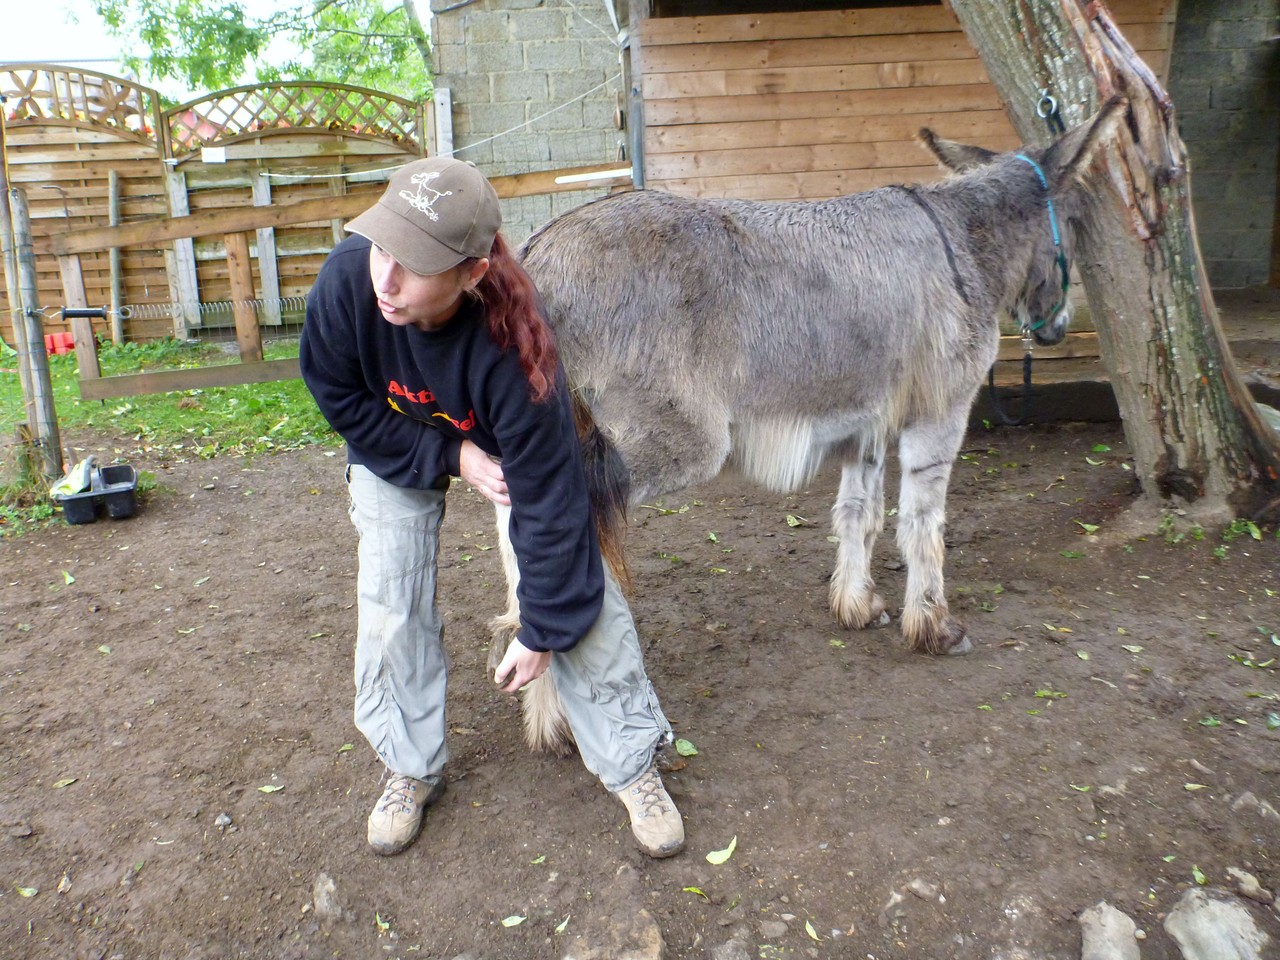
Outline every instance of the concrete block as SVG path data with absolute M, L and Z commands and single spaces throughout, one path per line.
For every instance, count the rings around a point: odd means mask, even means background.
M 455 136 L 454 157 L 473 163 L 479 167 L 487 174 L 492 173 L 493 160 L 492 143 L 487 141 L 472 145 L 462 143 L 460 139 Z M 478 140 L 486 140 L 483 136 L 478 138 Z
M 1205 77 L 1195 79 L 1179 79 L 1175 82 L 1171 79 L 1169 90 L 1179 117 L 1184 117 L 1195 111 L 1209 109 L 1213 83 Z
M 551 159 L 556 166 L 574 166 L 609 162 L 612 158 L 612 151 L 599 132 L 582 130 L 564 132 L 550 138 Z
M 1222 56 L 1219 52 L 1184 51 L 1175 51 L 1173 58 L 1174 71 L 1179 76 L 1186 76 L 1200 78 L 1214 78 L 1223 74 L 1229 61 L 1224 61 Z
M 464 43 L 469 46 L 475 44 L 498 43 L 507 43 L 511 41 L 513 28 L 511 15 L 505 12 L 483 12 L 472 14 L 467 14 L 464 18 Z
M 614 95 L 615 91 L 606 89 L 604 98 L 592 98 L 582 101 L 583 124 L 586 128 L 616 133 L 618 129 L 615 122 L 616 102 Z
M 1222 142 L 1228 137 L 1233 118 L 1228 114 L 1212 111 L 1204 111 L 1181 117 L 1180 128 L 1183 137 L 1189 144 L 1196 141 L 1205 141 Z
M 552 204 L 552 216 L 558 216 L 594 199 L 604 196 L 606 191 L 599 189 L 577 191 L 553 195 Z
M 1206 171 L 1206 175 L 1201 175 L 1201 168 L 1199 159 L 1194 151 L 1191 158 L 1193 203 L 1196 210 L 1197 221 L 1200 221 L 1200 208 L 1204 205 L 1225 201 L 1230 187 L 1230 181 L 1227 177 L 1212 175 L 1212 171 Z
M 1277 54 L 1277 46 L 1276 42 L 1258 44 L 1247 49 L 1235 50 L 1230 53 L 1232 75 L 1238 78 L 1251 77 L 1260 79 L 1270 84 L 1272 89 L 1280 89 L 1280 58 Z
M 1214 110 L 1237 111 L 1264 111 L 1275 102 L 1275 90 L 1254 78 L 1241 79 L 1221 80 L 1213 85 L 1211 105 Z
M 493 141 L 492 148 L 495 163 L 510 165 L 515 168 L 510 172 L 526 172 L 530 169 L 548 167 L 551 154 L 548 138 L 543 134 L 512 133 L 501 137 Z
M 606 92 L 607 88 L 595 89 L 609 78 L 610 74 L 599 70 L 579 69 L 567 69 L 549 72 L 550 93 L 553 100 L 560 102 L 576 97 L 593 90 L 589 97 L 597 99 L 612 97 L 611 93 Z M 614 81 L 615 87 L 622 81 Z
M 502 43 L 479 43 L 466 45 L 468 71 L 479 74 L 525 69 L 519 45 L 504 42 Z
M 524 103 L 476 103 L 467 108 L 471 130 L 481 136 L 491 135 L 520 126 L 527 119 L 527 112 Z
M 510 71 L 512 72 L 495 73 L 492 78 L 493 100 L 497 102 L 532 102 L 544 104 L 549 101 L 548 79 L 545 74 L 522 71 Z
M 1186 53 L 1208 51 L 1211 43 L 1210 34 L 1211 22 L 1206 19 L 1188 19 L 1179 15 L 1176 25 L 1174 43 L 1174 55 L 1175 59 Z
M 1213 48 L 1219 50 L 1231 50 L 1251 48 L 1265 42 L 1274 32 L 1275 26 L 1274 22 L 1268 23 L 1261 19 L 1221 19 L 1214 22 L 1210 28 L 1210 38 Z
M 1267 272 L 1254 264 L 1240 261 L 1215 259 L 1205 261 L 1206 270 L 1211 286 L 1216 289 L 1237 289 L 1265 284 L 1267 280 Z
M 560 40 L 535 43 L 531 42 L 524 45 L 524 62 L 527 69 L 532 70 L 561 71 L 580 69 L 582 63 L 582 51 L 580 43 L 575 40 Z
M 452 44 L 448 45 L 437 45 L 434 49 L 435 63 L 434 67 L 437 77 L 453 74 L 461 75 L 465 74 L 467 66 L 466 51 L 464 46 Z
M 1280 105 L 1269 109 L 1262 109 L 1236 112 L 1231 128 L 1231 138 L 1235 143 L 1245 145 L 1248 149 L 1260 144 L 1264 154 L 1269 152 L 1274 159 L 1276 153 L 1276 145 L 1280 143 Z M 1280 91 L 1280 83 L 1276 89 Z
M 455 113 L 467 104 L 486 103 L 492 99 L 492 91 L 490 79 L 486 74 L 474 74 L 464 71 L 460 73 L 442 74 L 436 78 L 437 85 L 451 89 Z
M 510 39 L 517 42 L 561 40 L 574 34 L 574 25 L 570 22 L 573 18 L 572 12 L 564 9 L 544 9 L 523 11 L 512 17 L 510 23 Z

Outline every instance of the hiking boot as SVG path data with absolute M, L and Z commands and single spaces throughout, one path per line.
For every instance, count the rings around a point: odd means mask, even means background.
M 651 766 L 639 779 L 615 794 L 625 805 L 630 816 L 632 831 L 641 849 L 651 857 L 662 858 L 673 856 L 683 848 L 685 836 L 681 815 L 664 787 L 656 767 Z
M 400 853 L 415 840 L 421 829 L 424 808 L 434 802 L 444 791 L 445 783 L 442 776 L 430 775 L 422 779 L 391 773 L 381 797 L 368 819 L 368 842 L 375 853 L 386 856 Z

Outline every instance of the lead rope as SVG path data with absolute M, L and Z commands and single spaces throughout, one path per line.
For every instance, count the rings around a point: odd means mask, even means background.
M 1007 414 L 998 395 L 994 377 L 995 365 L 990 368 L 988 374 L 988 388 L 991 407 L 1000 423 L 1006 426 L 1022 426 L 1028 421 L 1032 389 L 1033 344 L 1032 331 L 1046 322 L 1043 318 L 1037 327 L 1025 327 L 1021 330 L 1023 351 L 1023 373 L 1020 415 L 1015 419 Z M 1036 108 L 1037 115 L 1045 121 L 1051 135 L 1055 137 L 1065 133 L 1065 125 L 1062 119 L 1057 101 L 1045 87 L 1041 89 Z M 1049 210 L 1055 245 L 1058 249 L 1059 266 L 1063 273 L 1063 294 L 1065 298 L 1068 281 L 1064 255 L 1062 254 L 1056 219 L 1050 198 Z M 1028 158 L 1018 155 L 1023 160 L 1032 166 L 1047 191 L 1048 186 L 1040 167 Z

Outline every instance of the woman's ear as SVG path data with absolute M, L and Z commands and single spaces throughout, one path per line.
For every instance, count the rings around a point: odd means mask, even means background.
M 488 271 L 491 262 L 486 258 L 477 258 L 467 262 L 465 275 L 463 279 L 463 291 L 473 291 Z

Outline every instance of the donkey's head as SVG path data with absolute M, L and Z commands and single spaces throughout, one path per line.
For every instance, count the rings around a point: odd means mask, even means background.
M 1070 306 L 1067 293 L 1074 232 L 1086 200 L 1080 182 L 1100 146 L 1107 141 L 1128 103 L 1121 97 L 1113 97 L 1090 119 L 1068 132 L 1046 148 L 1026 147 L 1014 153 L 996 153 L 980 147 L 939 139 L 928 129 L 920 131 L 921 139 L 943 165 L 961 174 L 986 167 L 999 181 L 1013 208 L 1024 211 L 1029 222 L 1039 224 L 1030 252 L 1027 276 L 1010 309 L 1022 330 L 1044 345 L 1056 344 L 1065 337 L 1070 318 Z

